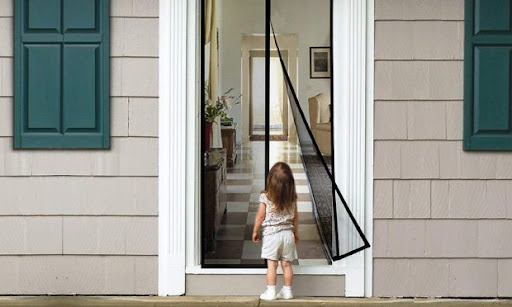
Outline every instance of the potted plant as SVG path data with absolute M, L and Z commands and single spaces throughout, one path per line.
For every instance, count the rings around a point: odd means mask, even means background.
M 227 111 L 235 105 L 239 104 L 240 102 L 241 95 L 237 96 L 233 96 L 232 93 L 234 89 L 230 88 L 215 100 L 208 98 L 205 101 L 204 120 L 205 118 L 205 150 L 209 150 L 211 145 L 210 143 L 212 132 L 212 126 L 216 121 L 218 117 L 222 120 L 231 120 L 228 116 Z M 207 98 L 209 90 L 207 85 L 205 89 L 206 96 Z

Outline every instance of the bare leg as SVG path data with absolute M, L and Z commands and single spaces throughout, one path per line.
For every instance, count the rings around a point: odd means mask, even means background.
M 281 265 L 283 270 L 284 280 L 284 285 L 287 286 L 292 286 L 293 280 L 293 272 L 292 267 L 290 261 L 282 260 L 281 261 Z
M 277 272 L 278 262 L 273 260 L 267 260 L 267 275 L 266 277 L 267 285 L 275 286 L 276 284 Z

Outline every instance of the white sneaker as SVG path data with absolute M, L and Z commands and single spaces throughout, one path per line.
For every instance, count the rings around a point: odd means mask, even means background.
M 278 293 L 276 297 L 279 299 L 293 299 L 293 296 L 292 291 L 287 291 L 283 289 L 281 289 L 279 293 Z
M 269 290 L 268 288 L 265 292 L 260 295 L 260 299 L 265 300 L 274 300 L 276 299 L 276 295 L 275 290 Z

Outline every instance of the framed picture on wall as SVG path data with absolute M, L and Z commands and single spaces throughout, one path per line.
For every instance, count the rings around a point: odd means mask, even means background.
M 310 78 L 331 78 L 331 47 L 310 47 Z

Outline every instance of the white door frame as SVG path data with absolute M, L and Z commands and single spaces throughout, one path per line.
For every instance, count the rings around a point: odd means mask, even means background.
M 199 218 L 199 164 L 201 160 L 199 152 L 200 105 L 199 100 L 200 81 L 199 62 L 199 0 L 161 0 L 159 4 L 159 208 L 158 296 L 185 294 L 185 274 L 265 274 L 265 269 L 201 269 L 199 261 L 200 243 Z M 360 137 L 351 139 L 352 151 L 346 155 L 335 156 L 337 166 L 354 163 L 347 174 L 342 168 L 336 171 L 337 176 L 348 176 L 356 181 L 353 185 L 340 187 L 344 191 L 354 191 L 354 197 L 349 197 L 349 203 L 365 204 L 354 209 L 354 215 L 361 223 L 368 240 L 372 243 L 373 222 L 372 218 L 373 196 L 373 6 L 373 0 L 334 0 L 334 19 L 333 48 L 334 65 L 351 69 L 335 69 L 333 77 L 340 90 L 334 92 L 334 99 L 341 102 L 334 112 L 334 122 L 338 122 L 342 114 L 352 114 L 357 125 L 348 130 L 344 126 L 336 127 L 337 131 L 348 131 Z M 346 278 L 346 296 L 372 296 L 372 256 L 371 248 L 360 254 L 349 257 L 333 266 L 296 267 L 295 274 L 344 274 Z M 340 135 L 336 146 L 340 146 L 346 138 Z M 353 198 L 361 202 L 351 202 Z M 343 44 L 348 39 L 349 44 Z
M 198 97 L 199 83 L 197 77 L 201 72 L 196 65 L 199 59 L 197 38 L 200 36 L 197 22 L 200 18 L 197 8 L 198 0 L 161 0 L 159 4 L 159 150 L 158 251 L 158 296 L 181 295 L 185 293 L 185 276 L 186 256 L 199 247 L 199 241 L 194 244 L 186 243 L 186 234 L 199 233 L 199 224 L 195 220 L 199 213 L 193 210 L 199 198 L 194 182 L 198 174 L 198 162 L 195 155 L 186 155 L 187 152 L 195 152 L 199 145 L 199 118 Z

